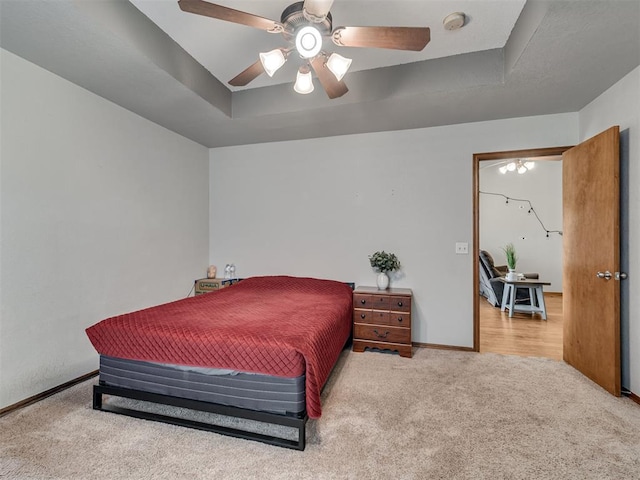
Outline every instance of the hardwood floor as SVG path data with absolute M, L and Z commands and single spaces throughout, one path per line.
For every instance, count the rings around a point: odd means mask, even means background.
M 562 361 L 562 338 L 563 330 L 562 295 L 545 293 L 545 302 L 547 310 L 547 321 L 543 320 L 539 314 L 517 313 L 510 319 L 507 311 L 501 313 L 500 308 L 491 306 L 484 297 L 480 297 L 480 353 L 488 352 L 526 356 L 546 357 Z

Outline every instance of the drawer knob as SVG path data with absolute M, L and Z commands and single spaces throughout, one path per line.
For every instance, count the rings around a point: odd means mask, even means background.
M 363 319 L 367 318 L 366 317 L 366 314 L 363 313 L 359 316 Z
M 402 318 L 401 316 L 397 318 L 398 323 L 399 322 L 402 322 L 403 320 L 403 316 Z
M 397 303 L 398 307 L 402 307 L 403 306 L 403 302 L 401 301 L 400 301 Z
M 363 306 L 366 302 L 366 300 L 362 299 L 361 302 L 361 303 Z
M 387 331 L 383 334 L 379 333 L 376 328 L 373 331 L 375 335 L 379 338 L 387 338 L 389 331 Z

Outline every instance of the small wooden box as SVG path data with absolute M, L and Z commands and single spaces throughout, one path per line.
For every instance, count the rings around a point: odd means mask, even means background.
M 215 291 L 229 286 L 241 280 L 239 279 L 230 279 L 216 278 L 212 279 L 208 278 L 195 280 L 194 295 L 198 295 Z

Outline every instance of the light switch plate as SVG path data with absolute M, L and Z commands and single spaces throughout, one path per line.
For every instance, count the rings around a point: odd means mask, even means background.
M 456 254 L 468 254 L 468 243 L 466 242 L 457 242 L 455 246 L 456 252 Z

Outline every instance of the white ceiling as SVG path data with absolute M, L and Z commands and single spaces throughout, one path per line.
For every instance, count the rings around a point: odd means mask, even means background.
M 350 72 L 390 66 L 504 47 L 526 0 L 461 1 L 447 0 L 336 0 L 331 9 L 334 28 L 341 26 L 397 26 L 430 27 L 432 41 L 420 52 L 415 52 L 381 49 L 338 47 L 326 38 L 323 48 L 353 59 Z M 245 26 L 180 11 L 177 0 L 131 0 L 131 2 L 217 78 L 225 83 L 256 61 L 259 53 L 289 45 L 282 36 Z M 288 0 L 218 0 L 214 3 L 271 19 L 279 22 L 283 10 L 294 1 Z M 293 82 L 299 63 L 293 58 L 271 78 L 264 74 L 245 87 L 228 87 L 234 90 Z M 463 12 L 468 17 L 464 28 L 452 32 L 443 28 L 443 18 L 454 12 Z
M 226 82 L 256 60 L 258 52 L 283 43 L 279 36 L 248 27 L 182 12 L 174 0 L 134 0 L 135 4 L 123 0 L 0 0 L 0 43 L 1 47 L 133 112 L 208 147 L 214 147 L 428 127 L 487 120 L 578 111 L 640 64 L 640 0 L 526 0 L 470 0 L 336 0 L 332 9 L 335 25 L 430 26 L 433 39 L 421 53 L 334 47 L 354 59 L 354 66 L 344 79 L 350 92 L 331 101 L 320 87 L 307 96 L 292 92 L 293 75 L 282 68 L 268 84 L 265 74 L 244 89 L 231 90 Z M 228 6 L 277 20 L 288 1 L 219 1 Z M 469 14 L 469 22 L 462 30 L 450 32 L 442 30 L 443 17 L 458 10 Z

